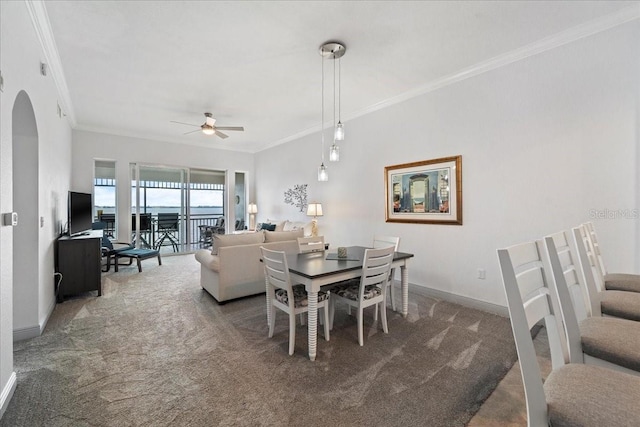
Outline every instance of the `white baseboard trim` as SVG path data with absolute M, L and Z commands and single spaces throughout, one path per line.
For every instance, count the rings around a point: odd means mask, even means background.
M 41 329 L 40 325 L 31 326 L 18 329 L 14 329 L 13 334 L 13 342 L 15 342 L 33 338 L 40 336 L 41 332 L 40 333 Z
M 415 285 L 410 283 L 408 288 L 412 291 L 420 294 L 438 299 L 447 301 L 498 315 L 509 318 L 508 307 L 459 295 L 444 291 L 434 289 L 419 285 Z
M 14 329 L 13 334 L 13 342 L 34 338 L 42 334 L 55 308 L 56 304 L 55 297 L 50 305 L 45 318 L 41 324 L 36 325 L 18 329 Z
M 0 419 L 1 419 L 7 408 L 16 388 L 17 380 L 16 373 L 12 372 L 7 383 L 0 394 Z

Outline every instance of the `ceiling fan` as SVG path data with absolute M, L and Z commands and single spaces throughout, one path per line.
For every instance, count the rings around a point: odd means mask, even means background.
M 230 131 L 244 131 L 244 127 L 238 126 L 215 126 L 216 119 L 214 119 L 211 113 L 204 113 L 206 120 L 202 125 L 198 125 L 187 123 L 175 121 L 169 121 L 173 123 L 181 124 L 198 127 L 201 129 L 190 131 L 183 134 L 185 135 L 193 133 L 200 131 L 206 135 L 215 135 L 223 139 L 228 138 L 228 136 L 224 133 L 220 132 L 221 130 Z

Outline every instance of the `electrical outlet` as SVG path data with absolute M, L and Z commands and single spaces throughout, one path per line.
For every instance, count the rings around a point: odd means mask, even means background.
M 482 280 L 486 279 L 486 270 L 484 269 L 478 269 L 477 271 L 477 275 L 478 279 L 482 279 Z

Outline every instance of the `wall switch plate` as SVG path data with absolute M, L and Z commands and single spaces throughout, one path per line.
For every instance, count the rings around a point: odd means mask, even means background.
M 11 213 L 6 213 L 2 214 L 2 224 L 5 226 L 17 226 L 18 224 L 18 213 L 16 212 L 9 212 Z
M 486 270 L 484 269 L 477 269 L 478 279 L 486 279 Z

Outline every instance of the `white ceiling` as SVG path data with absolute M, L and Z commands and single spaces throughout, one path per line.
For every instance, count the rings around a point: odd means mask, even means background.
M 46 1 L 45 5 L 68 90 L 66 106 L 75 128 L 153 139 L 253 152 L 321 129 L 321 57 L 317 50 L 322 43 L 335 39 L 345 44 L 348 50 L 342 60 L 342 116 L 349 142 L 349 119 L 473 73 L 505 63 L 608 27 L 638 2 L 592 1 L 463 2 L 337 1 L 258 2 L 228 1 Z M 194 128 L 169 122 L 173 120 L 201 125 L 204 112 L 212 112 L 219 126 L 245 126 L 245 132 L 226 132 L 230 137 L 224 140 L 199 133 L 182 135 Z M 332 123 L 332 61 L 326 61 L 325 120 Z

